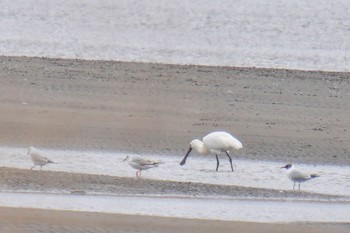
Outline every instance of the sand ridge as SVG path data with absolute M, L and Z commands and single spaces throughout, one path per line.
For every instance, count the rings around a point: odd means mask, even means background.
M 2 178 L 0 184 L 0 189 L 7 192 L 18 192 L 19 189 L 23 192 L 43 192 L 69 194 L 89 194 L 106 195 L 155 196 L 160 195 L 165 197 L 178 196 L 190 198 L 219 198 L 242 199 L 271 200 L 302 200 L 335 202 L 344 201 L 349 201 L 349 197 L 305 192 L 295 192 L 291 190 L 266 189 L 262 188 L 246 187 L 231 185 L 212 184 L 196 182 L 189 182 L 162 180 L 157 180 L 144 178 L 108 176 L 104 175 L 85 174 L 51 171 L 46 171 L 0 167 L 0 174 Z

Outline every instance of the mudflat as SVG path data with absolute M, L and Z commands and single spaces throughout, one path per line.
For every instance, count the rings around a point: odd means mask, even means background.
M 350 164 L 350 136 L 348 127 L 350 123 L 350 73 L 344 73 L 269 69 L 172 65 L 106 61 L 96 61 L 2 56 L 0 64 L 1 75 L 0 84 L 0 139 L 1 145 L 20 146 L 28 146 L 33 145 L 61 149 L 73 149 L 127 151 L 138 153 L 157 153 L 183 156 L 190 140 L 202 137 L 212 131 L 224 130 L 231 133 L 241 140 L 244 146 L 243 150 L 234 153 L 234 157 L 262 160 L 277 160 L 296 163 L 317 163 Z

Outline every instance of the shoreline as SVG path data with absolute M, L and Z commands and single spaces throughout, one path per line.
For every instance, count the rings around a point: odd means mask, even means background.
M 216 185 L 188 182 L 178 182 L 162 180 L 140 179 L 99 175 L 79 174 L 63 172 L 43 171 L 36 171 L 1 167 L 0 172 L 4 183 L 0 185 L 2 201 L 4 208 L 23 209 L 33 208 L 46 211 L 48 216 L 53 216 L 52 211 L 62 211 L 62 213 L 75 212 L 80 217 L 97 213 L 115 215 L 127 215 L 151 218 L 156 221 L 160 218 L 176 218 L 185 221 L 193 222 L 202 221 L 224 221 L 232 223 L 239 221 L 244 221 L 242 227 L 243 231 L 251 221 L 272 226 L 279 225 L 290 226 L 296 224 L 305 224 L 319 227 L 319 230 L 325 230 L 324 226 L 349 227 L 348 218 L 344 214 L 349 207 L 350 199 L 346 197 L 316 194 L 314 193 L 272 190 L 222 185 Z M 272 217 L 287 208 L 292 208 L 284 216 Z M 45 223 L 45 227 L 52 224 L 39 216 L 40 221 Z M 239 214 L 239 209 L 249 207 L 255 210 L 246 210 Z M 327 209 L 333 218 L 321 213 Z M 32 226 L 41 227 L 39 223 L 31 223 Z M 17 220 L 13 225 L 17 227 L 21 225 Z M 152 203 L 152 209 L 147 208 L 148 203 Z M 300 211 L 308 216 L 300 217 Z M 269 213 L 262 214 L 269 208 Z M 106 230 L 105 224 L 101 229 Z M 317 209 L 322 212 L 316 214 Z M 158 228 L 157 224 L 151 226 Z M 197 211 L 193 211 L 196 206 Z
M 193 67 L 212 68 L 235 69 L 240 69 L 242 70 L 249 69 L 267 71 L 271 71 L 278 70 L 276 71 L 295 72 L 299 72 L 322 73 L 328 73 L 333 75 L 340 74 L 346 74 L 350 73 L 350 71 L 344 70 L 327 70 L 307 69 L 287 68 L 279 67 L 281 68 L 275 67 L 251 66 L 217 65 L 195 64 L 189 64 L 159 62 L 145 61 L 134 61 L 105 59 L 83 58 L 66 57 L 44 56 L 32 56 L 22 55 L 24 56 L 16 55 L 0 55 L 0 57 L 9 58 L 18 58 L 16 59 L 24 58 L 39 59 L 60 60 L 75 61 L 98 62 L 118 63 L 133 64 L 138 64 L 162 66 L 174 66 Z
M 349 196 L 324 194 L 308 192 L 296 192 L 292 190 L 286 190 L 259 188 L 220 184 L 214 184 L 198 182 L 190 182 L 143 178 L 139 179 L 132 177 L 122 177 L 106 175 L 89 174 L 65 172 L 53 171 L 35 171 L 27 169 L 0 167 L 0 174 L 3 180 L 0 184 L 1 191 L 12 192 L 17 190 L 33 192 L 72 194 L 77 193 L 97 195 L 101 194 L 106 195 L 133 196 L 138 195 L 153 196 L 173 196 L 194 198 L 199 197 L 205 198 L 218 197 L 236 200 L 245 199 L 273 201 L 286 201 L 290 200 L 339 202 L 350 201 Z

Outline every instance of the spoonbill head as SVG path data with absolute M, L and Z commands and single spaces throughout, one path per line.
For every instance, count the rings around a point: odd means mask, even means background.
M 315 174 L 310 174 L 301 170 L 295 168 L 293 164 L 288 164 L 280 168 L 284 168 L 288 170 L 288 177 L 292 182 L 293 180 L 293 190 L 295 190 L 295 183 L 297 182 L 299 183 L 298 188 L 299 192 L 300 190 L 300 183 L 301 183 L 314 178 L 319 177 L 319 175 Z
M 244 147 L 241 142 L 230 134 L 226 132 L 218 131 L 220 132 L 213 132 L 205 136 L 202 141 L 198 139 L 195 139 L 190 142 L 190 146 L 184 158 L 180 163 L 180 165 L 185 165 L 187 158 L 193 149 L 194 149 L 199 153 L 203 155 L 211 154 L 215 154 L 217 162 L 216 172 L 218 171 L 219 163 L 218 154 L 224 152 L 228 156 L 230 163 L 232 172 L 233 171 L 232 160 L 229 154 L 230 151 L 234 149 L 238 150 Z
M 31 169 L 35 168 L 37 165 L 41 167 L 41 171 L 43 166 L 49 163 L 55 163 L 46 157 L 42 155 L 42 154 L 39 150 L 32 146 L 28 148 L 28 153 L 26 154 L 30 156 L 32 161 L 34 165 Z

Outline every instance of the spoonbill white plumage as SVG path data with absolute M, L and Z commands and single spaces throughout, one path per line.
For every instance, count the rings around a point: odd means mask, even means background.
M 300 183 L 320 176 L 316 174 L 310 174 L 306 172 L 296 169 L 293 164 L 288 164 L 280 168 L 284 168 L 288 170 L 288 177 L 291 181 L 295 182 L 293 184 L 293 190 L 295 190 L 295 184 L 297 182 L 299 183 L 298 188 L 299 192 L 300 190 Z
M 127 161 L 129 165 L 133 168 L 137 170 L 136 175 L 136 177 L 140 177 L 141 176 L 141 172 L 142 170 L 146 170 L 151 168 L 158 167 L 158 165 L 163 163 L 162 161 L 156 160 L 152 161 L 154 160 L 144 159 L 139 157 L 131 158 L 128 156 L 126 156 L 126 158 L 122 160 L 124 161 L 122 162 Z
M 46 157 L 42 155 L 40 151 L 34 147 L 32 146 L 30 147 L 29 147 L 27 155 L 30 155 L 31 159 L 34 164 L 34 166 L 30 168 L 32 169 L 36 167 L 35 166 L 39 165 L 41 167 L 41 171 L 43 166 L 49 163 L 55 163 Z
M 211 154 L 211 153 L 215 154 L 217 162 L 216 171 L 218 171 L 219 164 L 218 154 L 224 152 L 228 156 L 232 172 L 233 170 L 232 159 L 229 153 L 230 150 L 235 149 L 239 150 L 239 149 L 243 148 L 242 143 L 237 139 L 230 134 L 225 132 L 219 131 L 221 132 L 213 132 L 205 136 L 202 141 L 198 139 L 195 139 L 190 142 L 190 146 L 184 158 L 180 163 L 180 165 L 184 165 L 187 159 L 193 148 L 199 153 L 203 155 Z

